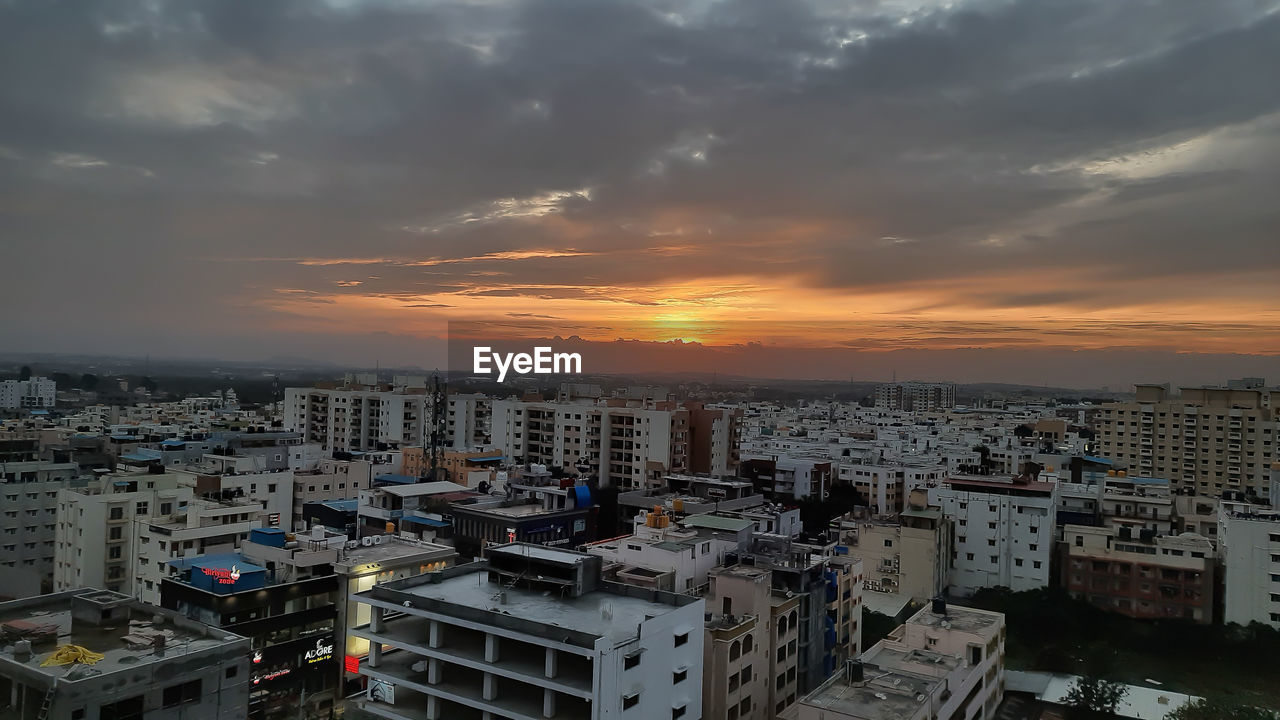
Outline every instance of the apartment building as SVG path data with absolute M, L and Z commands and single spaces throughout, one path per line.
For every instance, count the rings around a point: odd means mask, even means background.
M 638 401 L 621 398 L 601 398 L 596 401 L 531 402 L 515 400 L 493 400 L 492 405 L 492 437 L 494 447 L 512 462 L 518 464 L 541 464 L 549 467 L 570 468 L 599 477 L 602 484 L 628 490 L 657 486 L 665 473 L 686 472 L 689 466 L 690 411 L 671 401 Z M 731 449 L 723 447 L 705 450 L 707 457 L 730 457 Z M 727 442 L 728 435 L 721 433 L 707 435 L 707 442 Z
M 1268 469 L 1280 456 L 1277 452 L 1278 433 L 1276 412 L 1280 410 L 1280 390 L 1246 387 L 1182 387 L 1180 396 L 1172 396 L 1167 385 L 1137 385 L 1135 402 L 1113 403 L 1103 406 L 1098 418 L 1098 438 L 1100 453 L 1106 458 L 1127 463 L 1137 474 L 1168 478 L 1173 489 L 1212 497 L 1238 499 L 1232 493 L 1269 497 Z
M 55 407 L 57 393 L 56 384 L 53 380 L 43 377 L 32 377 L 26 380 L 10 380 L 0 381 L 0 409 L 40 409 Z
M 955 407 L 956 385 L 949 383 L 903 382 L 877 385 L 875 392 L 875 407 L 881 410 L 922 412 L 931 412 Z
M 300 531 L 308 529 L 303 509 L 306 504 L 358 499 L 360 491 L 368 489 L 371 485 L 376 466 L 365 460 L 345 460 L 321 459 L 312 471 L 294 471 L 292 477 L 292 529 Z
M 669 474 L 662 479 L 662 486 L 652 488 L 619 493 L 617 502 L 622 526 L 628 528 L 639 514 L 659 506 L 676 521 L 688 516 L 711 513 L 736 512 L 745 512 L 763 508 L 766 504 L 765 496 L 755 493 L 753 484 L 749 481 L 703 477 L 680 474 Z
M 885 607 L 899 607 L 913 601 L 924 601 L 937 596 L 947 588 L 952 551 L 952 526 L 939 506 L 929 506 L 926 489 L 914 490 L 907 508 L 899 514 L 887 516 L 849 516 L 832 523 L 844 552 L 862 561 L 865 576 L 864 589 L 884 598 L 876 604 Z
M 447 395 L 447 412 L 444 445 L 454 450 L 466 450 L 484 447 L 490 443 L 491 401 L 487 396 L 481 393 L 462 393 Z
M 156 515 L 151 518 L 135 518 L 135 554 L 130 559 L 133 596 L 153 605 L 161 604 L 161 583 L 170 573 L 170 565 L 176 560 L 219 554 L 234 553 L 256 528 L 260 528 L 265 521 L 263 504 L 242 498 L 224 501 L 192 497 L 184 507 L 169 515 Z
M 437 520 L 450 501 L 475 495 L 463 486 L 444 481 L 428 482 L 415 482 L 416 478 L 383 475 L 376 477 L 374 486 L 358 492 L 357 523 L 357 536 L 414 532 L 414 525 L 429 524 Z
M 82 476 L 76 463 L 52 463 L 34 460 L 0 462 L 0 531 L 0 565 L 7 580 L 0 589 L 0 597 L 23 597 L 51 590 L 55 562 L 56 528 L 59 490 L 83 487 L 89 482 Z
M 1245 625 L 1257 621 L 1280 629 L 1280 509 L 1271 509 L 1239 503 L 1223 503 L 1220 508 L 1218 536 L 1222 561 L 1224 596 L 1224 622 Z
M 344 634 L 336 624 L 339 581 L 333 570 L 331 552 L 326 554 L 328 535 L 305 547 L 289 548 L 285 532 L 277 528 L 255 529 L 239 552 L 210 554 L 170 560 L 160 590 L 161 606 L 192 619 L 251 639 L 250 690 L 246 717 L 250 720 L 328 719 L 334 704 L 338 678 L 338 637 Z M 345 535 L 336 540 L 345 543 Z
M 452 516 L 452 541 L 462 557 L 479 557 L 487 546 L 516 542 L 575 548 L 596 539 L 596 514 L 598 510 L 589 487 L 573 484 L 572 480 L 559 481 L 546 474 L 528 474 L 518 480 L 508 480 L 505 496 L 481 496 L 475 493 L 451 502 L 447 512 Z
M 757 491 L 774 502 L 793 502 L 810 498 L 825 499 L 829 493 L 833 480 L 832 461 L 775 454 L 753 454 L 743 454 L 739 469 L 739 477 L 752 481 Z
M 837 476 L 840 481 L 855 488 L 877 515 L 889 515 L 904 511 L 907 497 L 914 489 L 937 483 L 948 475 L 945 463 L 883 465 L 870 463 L 842 463 L 838 465 Z
M 380 584 L 357 596 L 357 602 L 371 606 L 370 623 L 351 632 L 370 641 L 368 657 L 357 668 L 368 680 L 367 698 L 359 704 L 365 712 L 392 720 L 436 720 L 486 716 L 533 720 L 544 718 L 701 718 L 704 602 L 698 598 L 601 581 L 601 559 L 584 553 L 522 544 L 491 547 L 486 560 L 422 576 Z
M 1056 498 L 1057 484 L 1036 481 L 1027 477 L 957 476 L 929 489 L 929 504 L 941 507 L 943 514 L 951 523 L 954 535 L 949 586 L 950 592 L 959 596 L 970 596 L 979 589 L 1000 586 L 1019 591 L 1049 586 L 1052 548 L 1055 541 Z
M 234 456 L 205 454 L 197 464 L 185 469 L 172 471 L 184 478 L 184 482 L 192 486 L 198 496 L 228 500 L 234 498 L 260 502 L 267 516 L 267 524 L 287 528 L 294 528 L 295 486 L 294 470 L 286 466 L 265 468 L 262 456 Z
M 216 720 L 246 717 L 250 682 L 250 646 L 247 638 L 208 626 L 117 593 L 85 588 L 0 603 L 0 631 L 5 639 L 0 655 L 0 715 L 8 720 L 58 720 L 148 718 L 182 718 L 186 720 Z M 43 665 L 60 646 L 79 645 L 104 655 L 93 665 Z
M 689 472 L 717 476 L 733 476 L 739 461 L 739 446 L 741 438 L 741 423 L 743 412 L 740 408 L 723 407 L 698 403 L 685 403 L 689 413 Z
M 373 377 L 358 377 L 333 387 L 289 388 L 285 391 L 283 422 L 288 429 L 300 433 L 304 442 L 319 444 L 324 451 L 374 451 L 426 444 L 430 438 L 431 402 L 424 379 L 401 379 L 402 384 L 379 384 Z
M 951 607 L 939 601 L 923 609 L 828 681 L 800 701 L 797 720 L 932 720 L 939 717 L 954 720 L 980 720 L 993 717 L 1004 696 L 1005 623 L 1002 614 L 973 609 Z
M 774 717 L 774 694 L 796 681 L 796 657 L 788 656 L 781 665 L 775 664 L 771 648 L 774 642 L 774 617 L 771 611 L 771 575 L 769 570 L 739 565 L 713 570 L 706 599 L 707 614 L 704 629 L 702 720 L 766 720 Z
M 624 583 L 676 592 L 701 592 L 709 582 L 709 575 L 713 569 L 723 564 L 725 554 L 746 547 L 754 524 L 747 519 L 707 515 L 694 516 L 679 524 L 673 523 L 671 517 L 660 506 L 636 516 L 634 534 L 586 544 L 583 550 L 604 560 L 603 573 Z
M 107 474 L 82 488 L 59 490 L 55 537 L 54 590 L 67 590 L 85 587 L 101 587 L 130 596 L 134 595 L 134 565 L 138 556 L 137 521 L 148 522 L 157 517 L 167 518 L 184 511 L 193 497 L 193 490 L 177 473 L 145 472 Z
M 1211 624 L 1214 618 L 1215 559 L 1212 541 L 1202 536 L 1189 534 L 1143 538 L 1123 526 L 1119 528 L 1067 525 L 1064 529 L 1062 584 L 1072 595 L 1107 610 L 1136 618 L 1188 619 L 1203 624 Z

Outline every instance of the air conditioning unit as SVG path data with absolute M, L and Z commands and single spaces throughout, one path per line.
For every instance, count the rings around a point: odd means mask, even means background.
M 366 536 L 360 539 L 360 544 L 366 546 L 372 546 L 374 543 L 374 538 L 371 536 Z

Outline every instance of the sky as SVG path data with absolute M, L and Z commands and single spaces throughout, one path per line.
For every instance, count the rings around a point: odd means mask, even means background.
M 762 377 L 903 377 L 1097 386 L 1145 381 L 1216 381 L 1280 370 L 1280 0 L 840 0 L 471 0 L 467 2 L 16 0 L 0 3 L 0 158 L 1 342 L 11 350 L 257 359 L 288 355 L 342 363 L 432 365 L 452 320 L 520 324 L 599 342 L 644 341 L 645 366 L 670 371 L 713 368 Z

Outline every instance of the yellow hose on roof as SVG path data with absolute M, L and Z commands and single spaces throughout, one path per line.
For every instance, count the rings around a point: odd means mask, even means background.
M 63 645 L 41 663 L 41 667 L 66 665 L 76 663 L 91 665 L 103 659 L 105 655 L 77 645 Z

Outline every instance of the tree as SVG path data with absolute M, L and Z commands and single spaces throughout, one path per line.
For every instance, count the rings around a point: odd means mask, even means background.
M 149 392 L 154 393 L 157 388 L 157 384 L 152 378 L 148 376 L 143 379 L 140 385 Z
M 19 381 L 26 381 L 31 378 L 33 373 L 31 367 L 26 365 L 23 365 L 20 370 L 19 377 Z
M 1088 675 L 1077 679 L 1064 698 L 1064 702 L 1070 708 L 1069 717 L 1084 719 L 1114 717 L 1119 704 L 1128 693 L 1128 689 L 1123 685 L 1095 675 Z
M 98 380 L 97 376 L 91 373 L 84 373 L 81 377 L 79 385 L 80 389 L 88 391 L 94 390 L 98 384 Z
M 1163 720 L 1276 720 L 1280 715 L 1275 711 L 1203 698 L 1199 698 L 1175 708 L 1165 715 Z
M 1014 428 L 1014 433 L 1017 438 L 1029 438 L 1034 434 L 1034 430 L 1030 425 L 1024 424 L 1020 424 Z

